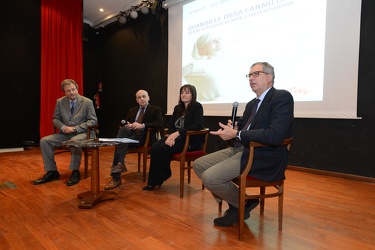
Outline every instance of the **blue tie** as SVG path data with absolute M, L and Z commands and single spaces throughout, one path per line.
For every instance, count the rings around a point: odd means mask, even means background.
M 74 113 L 74 110 L 75 102 L 71 102 L 71 115 L 75 114 Z

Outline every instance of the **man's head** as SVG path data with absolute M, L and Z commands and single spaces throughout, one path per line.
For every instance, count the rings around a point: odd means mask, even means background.
M 150 98 L 147 91 L 143 90 L 139 90 L 136 94 L 136 100 L 138 104 L 142 107 L 146 107 L 148 105 Z
M 257 96 L 259 96 L 265 91 L 273 85 L 275 77 L 274 68 L 269 63 L 265 62 L 258 62 L 256 63 L 255 63 L 251 66 L 249 74 L 248 73 L 247 77 L 249 80 L 250 85 L 251 89 L 255 92 Z
M 74 80 L 70 79 L 65 79 L 61 84 L 61 88 L 62 90 L 69 99 L 73 101 L 74 100 L 77 98 L 78 92 L 78 85 Z

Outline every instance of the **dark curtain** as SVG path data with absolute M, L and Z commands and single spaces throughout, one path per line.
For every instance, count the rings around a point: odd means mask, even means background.
M 41 0 L 41 80 L 40 133 L 41 138 L 54 132 L 52 121 L 53 112 L 55 107 L 56 99 L 64 95 L 61 89 L 60 85 L 63 80 L 67 78 L 73 79 L 79 84 L 79 92 L 82 96 L 83 90 L 83 64 L 82 47 L 83 13 L 83 0 Z

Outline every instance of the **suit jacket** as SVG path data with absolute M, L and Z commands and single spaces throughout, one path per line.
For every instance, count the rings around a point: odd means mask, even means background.
M 66 96 L 57 99 L 55 108 L 53 116 L 53 125 L 61 131 L 61 129 L 64 125 L 69 126 L 75 126 L 78 134 L 82 133 L 86 133 L 88 126 L 92 126 L 97 124 L 97 118 L 95 110 L 93 104 L 92 100 L 78 94 L 76 102 L 74 109 L 74 113 L 75 114 L 71 115 L 70 106 L 70 99 Z M 90 136 L 95 136 L 95 131 L 91 131 L 94 133 Z
M 139 141 L 140 145 L 143 145 L 146 137 L 146 133 L 148 128 L 153 128 L 158 129 L 162 128 L 163 124 L 163 120 L 160 107 L 148 104 L 148 105 L 145 111 L 142 121 L 145 125 L 145 127 L 143 131 L 142 130 L 141 138 Z M 127 117 L 126 115 L 126 120 L 132 123 L 135 122 L 136 116 L 139 109 L 139 106 L 131 108 L 130 108 Z M 151 135 L 150 141 L 150 145 L 151 145 L 157 140 L 156 136 L 156 132 L 152 132 Z
M 184 127 L 178 129 L 175 127 L 175 123 L 178 118 L 178 105 L 175 106 L 168 128 L 168 133 L 170 134 L 178 130 L 180 135 L 180 139 L 185 143 L 186 136 L 186 132 L 190 130 L 196 130 L 194 131 L 200 130 L 204 128 L 203 123 L 203 106 L 198 102 L 194 102 L 188 111 L 185 115 L 184 120 Z M 204 141 L 204 136 L 196 135 L 197 136 L 192 136 L 189 144 L 190 150 L 194 150 L 199 149 Z
M 255 98 L 247 104 L 242 118 L 238 119 L 238 129 L 241 130 L 241 143 L 245 146 L 241 160 L 241 168 L 244 169 L 248 160 L 249 152 L 248 144 L 251 141 L 272 145 L 267 147 L 256 148 L 254 152 L 254 160 L 249 175 L 264 181 L 276 181 L 285 179 L 284 171 L 285 172 L 288 160 L 288 151 L 286 146 L 279 146 L 285 138 L 292 137 L 293 132 L 294 112 L 294 101 L 292 96 L 287 90 L 276 90 L 273 86 L 265 96 L 253 120 L 249 130 L 242 130 L 250 114 L 253 105 L 255 101 Z

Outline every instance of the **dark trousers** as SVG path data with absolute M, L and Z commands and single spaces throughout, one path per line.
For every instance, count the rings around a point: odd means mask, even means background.
M 116 144 L 115 148 L 112 166 L 116 166 L 119 162 L 122 165 L 124 165 L 124 160 L 128 148 L 131 149 L 138 147 L 141 144 L 135 143 L 129 143 L 131 144 L 126 143 Z M 127 128 L 125 127 L 121 127 L 118 132 L 117 138 L 127 138 L 137 140 L 141 140 L 144 136 L 144 131 L 139 135 L 134 132 L 136 131 Z M 113 167 L 111 170 L 111 176 L 116 180 L 120 179 L 121 173 L 113 173 L 112 171 Z
M 171 159 L 173 154 L 181 152 L 184 146 L 185 142 L 180 139 L 176 139 L 173 148 L 165 144 L 166 136 L 156 142 L 151 149 L 151 156 L 149 173 L 148 178 L 148 185 L 153 186 L 162 184 L 165 181 L 172 176 L 170 165 Z

